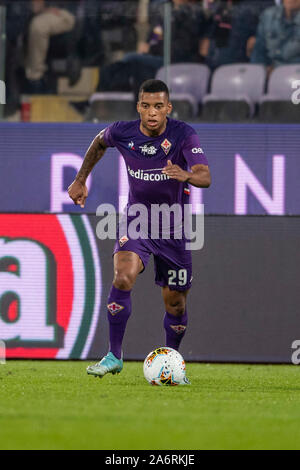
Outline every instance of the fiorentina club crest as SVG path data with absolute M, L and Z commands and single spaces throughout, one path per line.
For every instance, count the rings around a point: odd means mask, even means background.
M 128 147 L 133 150 L 135 150 L 134 143 L 133 141 L 132 141 L 128 143 Z
M 113 316 L 120 312 L 124 307 L 115 302 L 113 302 L 109 304 L 108 303 L 107 307 L 109 311 Z
M 164 139 L 164 140 L 161 145 L 161 146 L 164 151 L 167 156 L 169 152 L 172 145 L 167 139 Z
M 125 235 L 121 237 L 119 241 L 119 244 L 121 248 L 128 240 L 129 240 L 127 236 L 125 236 Z
M 186 326 L 184 325 L 170 325 L 173 330 L 178 334 L 182 333 L 186 330 Z

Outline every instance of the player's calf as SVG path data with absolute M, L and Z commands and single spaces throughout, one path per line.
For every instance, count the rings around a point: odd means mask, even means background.
M 174 349 L 178 350 L 182 340 L 185 334 L 187 325 L 187 312 L 185 311 L 183 315 L 179 316 L 172 315 L 168 312 L 165 312 L 164 323 L 165 332 L 166 338 L 166 346 Z
M 162 290 L 163 297 L 166 309 L 164 320 L 164 325 L 166 337 L 166 346 L 170 347 L 174 349 L 178 350 L 185 333 L 187 325 L 186 299 L 188 291 L 178 291 L 169 289 L 166 285 Z

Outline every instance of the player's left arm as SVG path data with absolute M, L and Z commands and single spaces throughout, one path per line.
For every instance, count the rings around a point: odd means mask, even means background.
M 175 179 L 181 182 L 186 182 L 196 187 L 203 188 L 208 188 L 211 183 L 211 178 L 210 171 L 208 165 L 202 164 L 196 164 L 192 166 L 190 171 L 183 170 L 180 166 L 176 164 L 172 164 L 171 160 L 168 160 L 167 166 L 163 168 L 162 172 L 170 177 Z
M 186 171 L 176 164 L 172 164 L 171 160 L 168 160 L 167 166 L 163 169 L 163 173 L 167 174 L 168 176 L 177 180 L 178 181 L 188 183 L 196 187 L 203 188 L 208 188 L 211 183 L 211 179 L 208 161 L 201 146 L 198 134 L 189 126 L 185 125 L 182 130 L 185 135 L 183 138 L 181 150 L 182 151 L 182 155 L 191 171 Z M 185 164 L 183 168 L 187 168 Z

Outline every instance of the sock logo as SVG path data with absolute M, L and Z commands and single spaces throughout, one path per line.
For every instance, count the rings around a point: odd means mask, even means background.
M 177 334 L 181 334 L 182 333 L 186 330 L 186 326 L 184 325 L 170 325 L 170 326 Z
M 111 303 L 107 305 L 107 307 L 109 311 L 113 316 L 120 312 L 123 308 L 124 310 L 124 306 L 120 305 L 119 304 L 115 302 L 111 302 Z

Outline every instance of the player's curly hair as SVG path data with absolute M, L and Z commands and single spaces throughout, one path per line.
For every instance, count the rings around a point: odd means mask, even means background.
M 155 79 L 149 79 L 145 81 L 144 81 L 140 87 L 139 92 L 139 97 L 142 92 L 148 93 L 165 92 L 169 100 L 169 90 L 167 86 L 163 81 Z

